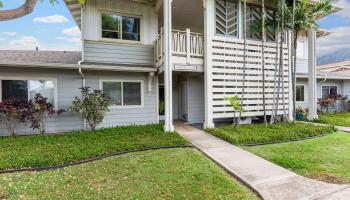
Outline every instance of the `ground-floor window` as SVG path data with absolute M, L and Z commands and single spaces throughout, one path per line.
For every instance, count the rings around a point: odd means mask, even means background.
M 322 86 L 322 97 L 335 96 L 338 94 L 337 87 L 338 86 Z
M 121 107 L 125 107 L 142 106 L 143 104 L 143 82 L 141 81 L 115 81 L 103 80 L 100 85 L 101 85 L 103 93 L 109 98 L 111 105 L 116 107 L 120 106 Z
M 305 101 L 305 92 L 304 85 L 297 85 L 296 88 L 296 101 L 301 102 Z
M 26 79 L 28 80 L 22 79 L 2 79 L 0 82 L 1 87 L 0 88 L 1 92 L 0 93 L 1 94 L 0 99 L 3 100 L 11 98 L 15 98 L 23 102 L 25 102 L 35 97 L 35 95 L 39 93 L 44 97 L 48 98 L 48 101 L 53 105 L 55 105 L 55 81 L 53 80 L 32 80 Z

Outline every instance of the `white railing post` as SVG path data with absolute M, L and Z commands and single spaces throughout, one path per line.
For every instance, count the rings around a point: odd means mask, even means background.
M 190 29 L 186 29 L 186 60 L 188 65 L 190 63 L 191 55 L 191 34 Z

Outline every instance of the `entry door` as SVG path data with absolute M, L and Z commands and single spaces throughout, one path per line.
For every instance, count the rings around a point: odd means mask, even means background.
M 179 116 L 180 120 L 187 122 L 188 118 L 188 94 L 187 81 L 181 81 L 179 85 Z

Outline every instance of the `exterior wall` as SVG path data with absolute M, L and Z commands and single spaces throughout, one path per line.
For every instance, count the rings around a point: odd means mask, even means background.
M 83 39 L 84 61 L 93 62 L 113 63 L 122 64 L 128 63 L 135 64 L 153 65 L 153 43 L 157 36 L 157 31 L 158 23 L 156 14 L 153 7 L 148 5 L 125 0 L 87 0 L 86 3 L 83 19 Z M 136 16 L 141 18 L 141 42 L 119 41 L 111 39 L 103 39 L 101 36 L 101 13 L 105 12 L 119 14 L 129 16 Z
M 157 79 L 153 78 L 152 89 L 152 93 L 148 94 L 147 82 L 148 78 L 147 73 L 124 73 L 112 72 L 86 71 L 84 73 L 86 77 L 86 85 L 89 86 L 93 89 L 99 89 L 100 80 L 143 80 L 144 102 L 144 106 L 141 108 L 129 108 L 121 109 L 111 108 L 109 112 L 106 114 L 105 118 L 99 128 L 104 127 L 111 127 L 120 125 L 141 124 L 158 123 L 158 112 L 157 97 L 158 99 Z M 36 69 L 32 68 L 20 68 L 12 67 L 10 68 L 0 68 L 1 79 L 5 79 L 8 77 L 43 78 L 52 78 L 57 79 L 57 100 L 58 108 L 67 110 L 75 96 L 79 96 L 80 92 L 78 88 L 82 87 L 82 81 L 80 76 L 77 71 L 71 70 Z M 64 112 L 61 116 L 47 118 L 45 124 L 46 133 L 56 133 L 83 129 L 83 121 L 77 113 Z M 29 124 L 22 124 L 20 129 L 16 130 L 19 134 L 34 134 L 33 130 L 29 128 Z M 6 131 L 2 126 L 0 129 L 0 135 L 7 135 Z
M 298 36 L 297 49 L 297 62 L 296 67 L 297 65 L 296 72 L 298 73 L 307 74 L 308 72 L 308 37 L 306 32 L 302 33 L 301 32 Z
M 84 41 L 84 62 L 103 63 L 107 63 L 105 64 L 111 63 L 124 64 L 144 65 L 151 66 L 154 64 L 154 60 L 153 47 L 151 46 L 143 46 L 123 44 L 118 45 L 109 43 L 88 41 Z
M 203 76 L 190 76 L 188 79 L 188 117 L 187 121 L 190 123 L 203 123 L 204 121 L 204 110 L 205 112 L 204 105 L 204 80 Z
M 328 85 L 333 86 L 337 86 L 338 90 L 338 94 L 345 95 L 349 95 L 350 97 L 350 81 L 335 80 L 330 79 L 325 81 L 321 80 L 323 79 L 318 79 L 317 82 L 317 88 L 316 93 L 317 99 L 321 98 L 322 96 L 322 86 Z M 300 106 L 306 108 L 308 107 L 308 98 L 309 100 L 308 91 L 308 83 L 307 79 L 297 79 L 297 85 L 304 85 L 304 97 L 305 101 L 303 102 L 298 102 L 297 100 L 297 106 Z

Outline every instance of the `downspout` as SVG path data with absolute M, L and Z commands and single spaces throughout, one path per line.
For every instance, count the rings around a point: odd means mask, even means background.
M 324 80 L 320 81 L 321 82 L 326 82 L 327 80 L 327 75 L 325 74 L 321 74 L 319 75 L 324 77 Z
M 83 88 L 86 87 L 86 79 L 84 73 L 83 74 L 82 69 L 83 68 L 79 67 L 79 71 L 78 72 L 80 75 L 82 79 L 82 86 Z M 86 130 L 86 120 L 87 119 L 83 118 L 83 130 Z

